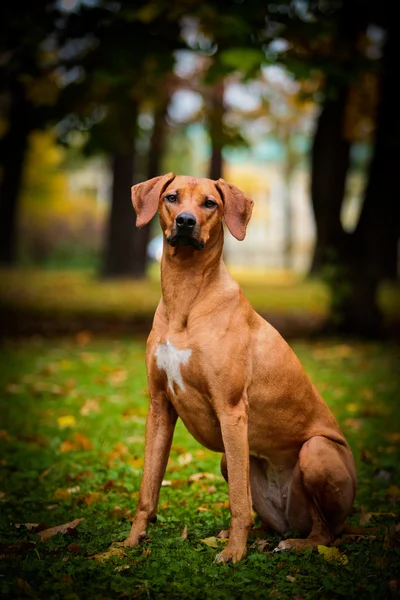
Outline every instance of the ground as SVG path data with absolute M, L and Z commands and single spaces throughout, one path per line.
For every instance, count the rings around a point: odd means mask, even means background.
M 381 599 L 400 596 L 400 433 L 399 378 L 400 349 L 394 342 L 366 343 L 335 341 L 296 341 L 291 344 L 344 429 L 355 456 L 358 474 L 358 490 L 354 510 L 349 521 L 354 525 L 383 526 L 363 537 L 342 536 L 333 548 L 277 555 L 271 552 L 281 538 L 256 530 L 249 539 L 247 557 L 235 566 L 214 565 L 214 557 L 224 543 L 214 536 L 230 523 L 226 484 L 219 473 L 219 456 L 200 447 L 179 422 L 161 494 L 158 521 L 149 527 L 147 538 L 139 548 L 110 550 L 110 544 L 127 536 L 137 497 L 143 461 L 144 427 L 148 401 L 144 363 L 144 338 L 98 339 L 84 331 L 73 337 L 47 340 L 41 337 L 3 342 L 0 366 L 1 412 L 0 450 L 2 474 L 0 481 L 1 518 L 0 589 L 3 598 L 120 599 L 137 597 L 152 598 L 230 599 L 235 598 L 330 599 L 334 598 Z M 49 533 L 46 529 L 69 524 Z

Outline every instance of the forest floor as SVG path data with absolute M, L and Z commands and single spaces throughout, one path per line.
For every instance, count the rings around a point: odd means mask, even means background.
M 292 346 L 341 425 L 355 456 L 358 475 L 358 490 L 350 522 L 356 526 L 381 527 L 362 536 L 342 535 L 332 547 L 302 552 L 272 553 L 281 538 L 256 531 L 249 537 L 247 557 L 236 565 L 216 565 L 213 560 L 225 543 L 214 536 L 230 522 L 227 486 L 219 471 L 219 456 L 201 447 L 178 421 L 165 479 L 161 490 L 157 523 L 150 526 L 144 543 L 134 549 L 110 548 L 111 544 L 127 537 L 136 503 L 143 464 L 144 430 L 148 402 L 144 358 L 144 337 L 103 338 L 82 330 L 75 335 L 61 338 L 8 339 L 2 343 L 0 362 L 0 504 L 0 593 L 3 598 L 21 598 L 102 600 L 135 598 L 246 599 L 387 599 L 400 597 L 400 348 L 394 342 L 366 343 L 337 340 L 292 341 Z

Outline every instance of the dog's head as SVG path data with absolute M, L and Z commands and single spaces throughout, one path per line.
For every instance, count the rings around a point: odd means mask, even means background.
M 215 181 L 209 179 L 184 176 L 177 176 L 170 173 L 163 176 L 156 177 L 132 187 L 132 201 L 137 216 L 136 223 L 139 228 L 148 223 L 158 210 L 161 224 L 166 240 L 172 246 L 190 246 L 197 250 L 202 250 L 206 245 L 208 240 L 220 229 L 223 217 L 227 226 L 232 235 L 239 240 L 243 240 L 246 233 L 246 228 L 251 216 L 253 201 L 240 190 L 222 179 Z

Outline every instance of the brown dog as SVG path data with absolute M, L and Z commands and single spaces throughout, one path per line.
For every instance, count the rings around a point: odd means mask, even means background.
M 139 227 L 148 223 L 158 210 L 164 237 L 161 271 L 162 295 L 148 341 L 146 359 L 150 399 L 146 428 L 144 469 L 136 514 L 125 546 L 135 546 L 145 536 L 148 523 L 156 518 L 159 491 L 166 467 L 176 421 L 179 416 L 193 436 L 204 446 L 222 454 L 221 472 L 229 484 L 229 499 L 231 516 L 229 540 L 223 551 L 216 557 L 217 562 L 239 561 L 245 554 L 248 532 L 253 522 L 252 507 L 265 525 L 282 535 L 291 530 L 299 533 L 304 539 L 284 539 L 275 550 L 300 549 L 328 544 L 341 529 L 351 509 L 355 493 L 356 479 L 353 457 L 339 426 L 325 403 L 310 382 L 293 352 L 275 329 L 253 310 L 236 282 L 232 280 L 222 260 L 223 238 L 223 217 L 231 234 L 239 240 L 244 239 L 253 203 L 243 192 L 221 179 L 217 181 L 175 175 L 171 173 L 133 186 L 132 197 Z

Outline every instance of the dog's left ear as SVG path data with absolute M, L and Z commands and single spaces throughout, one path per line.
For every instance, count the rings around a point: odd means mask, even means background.
M 169 184 L 175 177 L 175 174 L 171 172 L 165 175 L 156 177 L 141 183 L 132 186 L 131 191 L 132 202 L 136 213 L 136 226 L 141 227 L 147 224 L 157 212 L 160 197 L 162 193 Z
M 224 208 L 224 216 L 226 224 L 231 234 L 237 239 L 241 241 L 245 238 L 247 225 L 251 217 L 254 201 L 238 188 L 225 182 L 221 177 L 215 184 L 223 200 Z

